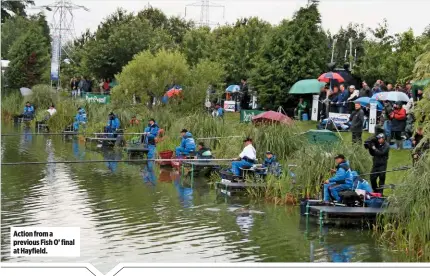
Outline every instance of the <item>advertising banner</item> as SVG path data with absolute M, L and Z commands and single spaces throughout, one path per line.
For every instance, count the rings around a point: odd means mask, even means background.
M 265 111 L 257 110 L 241 110 L 240 113 L 240 122 L 244 122 L 247 123 L 252 121 L 252 117 L 262 113 Z
M 329 114 L 329 118 L 333 120 L 334 124 L 335 123 L 345 124 L 349 122 L 350 114 L 344 113 L 336 113 L 330 112 Z
M 61 48 L 60 41 L 58 35 L 54 35 L 56 36 L 53 36 L 52 44 L 51 68 L 51 80 L 56 81 L 58 81 L 59 75 L 59 66 L 60 60 L 59 62 L 60 50 L 60 46 Z
M 377 102 L 371 100 L 370 103 L 369 121 L 369 133 L 375 133 L 376 122 L 377 116 Z
M 106 95 L 99 95 L 87 93 L 85 97 L 87 102 L 89 103 L 93 103 L 108 104 L 110 101 L 110 96 Z
M 314 121 L 318 121 L 318 115 L 319 109 L 318 111 L 319 105 L 319 95 L 313 95 L 312 108 L 311 120 Z
M 227 111 L 231 112 L 235 112 L 235 110 L 236 102 L 234 101 L 224 101 L 224 110 Z

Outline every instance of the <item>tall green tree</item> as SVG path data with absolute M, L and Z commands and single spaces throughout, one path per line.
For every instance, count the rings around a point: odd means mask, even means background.
M 26 16 L 26 8 L 30 5 L 34 5 L 34 1 L 30 0 L 3 0 L 5 1 L 1 1 L 1 22 L 4 23 L 6 19 L 10 18 L 15 15 L 24 16 Z
M 251 81 L 260 96 L 260 101 L 265 107 L 272 108 L 286 103 L 288 99 L 288 91 L 291 86 L 300 79 L 313 78 L 317 76 L 324 70 L 329 57 L 328 39 L 321 27 L 321 18 L 316 4 L 312 4 L 304 8 L 301 8 L 294 16 L 292 21 L 284 21 L 274 29 L 271 35 L 265 43 L 258 66 L 254 71 Z
M 21 16 L 14 16 L 5 20 L 6 21 L 2 24 L 1 39 L 1 55 L 2 59 L 9 59 L 8 52 L 11 46 L 20 36 L 20 35 L 25 34 L 27 30 L 31 28 L 31 26 L 39 26 L 42 28 L 43 34 L 47 41 L 50 41 L 50 30 L 44 14 L 40 12 L 39 14 L 33 15 L 28 18 Z
M 213 32 L 215 44 L 212 59 L 221 62 L 224 66 L 225 71 L 228 72 L 226 81 L 229 83 L 238 83 L 242 77 L 247 77 L 256 66 L 256 60 L 261 50 L 261 47 L 266 36 L 271 28 L 270 24 L 256 17 L 239 19 L 233 26 L 220 27 Z
M 49 44 L 44 35 L 43 34 L 43 30 L 38 26 L 32 26 L 13 43 L 10 49 L 9 54 L 10 62 L 9 67 L 6 71 L 5 76 L 10 87 L 29 87 L 43 82 L 44 73 L 48 67 L 50 58 L 49 53 Z
M 215 40 L 213 36 L 209 27 L 201 27 L 199 28 L 193 29 L 187 32 L 184 38 L 183 44 L 182 45 L 181 50 L 185 55 L 187 61 L 190 65 L 194 65 L 198 63 L 201 59 L 205 59 L 209 58 L 213 55 L 214 51 L 214 46 Z
M 116 74 L 120 72 L 122 68 L 132 59 L 134 55 L 144 50 L 149 49 L 153 51 L 163 48 L 173 48 L 174 46 L 170 36 L 164 30 L 152 28 L 148 20 L 139 17 L 135 17 L 111 29 L 108 36 L 101 39 L 93 39 L 86 43 L 85 47 L 85 57 L 83 61 L 86 67 L 97 77 L 111 78 Z
M 395 82 L 397 77 L 395 71 L 396 73 L 395 65 L 392 61 L 392 56 L 395 39 L 393 36 L 389 35 L 387 21 L 385 20 L 376 28 L 370 31 L 374 38 L 365 41 L 364 48 L 365 55 L 361 58 L 361 62 L 356 70 L 363 80 L 365 80 L 371 86 L 378 79 L 382 79 L 387 82 Z

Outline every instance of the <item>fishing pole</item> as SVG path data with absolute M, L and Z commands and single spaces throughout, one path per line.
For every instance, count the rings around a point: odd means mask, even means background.
M 56 164 L 80 164 L 93 163 L 114 162 L 120 163 L 131 162 L 137 162 L 158 161 L 162 162 L 169 161 L 177 161 L 185 163 L 194 163 L 194 164 L 202 162 L 213 161 L 232 161 L 237 160 L 233 158 L 231 159 L 140 159 L 118 160 L 76 160 L 54 161 L 39 161 L 17 162 L 1 162 L 1 166 L 27 165 L 33 165 Z
M 113 135 L 111 134 L 118 135 L 123 135 L 121 136 L 128 135 L 144 135 L 147 133 L 87 133 L 69 132 L 66 132 L 62 133 L 17 133 L 1 134 L 1 136 L 16 136 L 35 135 L 44 135 L 48 136 L 53 135 L 62 135 L 66 136 L 75 135 Z
M 200 138 L 196 138 L 196 140 L 204 140 L 219 139 L 235 138 L 244 138 L 244 136 L 227 136 L 223 137 L 214 137 Z
M 377 172 L 369 173 L 359 174 L 358 176 L 370 175 L 382 173 L 391 172 L 403 171 L 411 169 L 413 167 L 407 166 L 403 166 L 401 167 L 392 169 L 392 170 L 379 171 Z

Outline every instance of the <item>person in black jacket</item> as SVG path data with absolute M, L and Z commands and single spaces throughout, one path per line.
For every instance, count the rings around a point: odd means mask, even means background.
M 361 107 L 361 103 L 355 103 L 355 110 L 351 113 L 350 118 L 351 125 L 350 129 L 352 133 L 352 142 L 355 143 L 360 143 L 361 145 L 362 139 L 362 135 L 364 120 L 364 112 Z
M 371 173 L 370 178 L 372 189 L 376 192 L 383 194 L 383 189 L 378 188 L 385 185 L 385 179 L 390 147 L 388 143 L 385 140 L 385 135 L 381 133 L 376 136 L 377 137 L 372 137 L 365 142 L 365 146 L 369 151 L 369 152 L 373 157 L 373 164 Z M 379 177 L 379 184 L 377 181 Z

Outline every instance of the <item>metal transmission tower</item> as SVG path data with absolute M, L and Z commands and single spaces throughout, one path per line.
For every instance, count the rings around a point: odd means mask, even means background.
M 60 88 L 60 73 L 63 50 L 67 55 L 66 42 L 71 41 L 75 38 L 74 19 L 73 11 L 75 10 L 82 9 L 86 11 L 90 11 L 86 7 L 73 4 L 71 0 L 59 0 L 51 4 L 34 7 L 32 9 L 45 9 L 53 12 L 51 24 L 50 25 L 52 41 L 51 72 L 51 86 L 53 82 L 57 82 L 57 88 Z
M 217 4 L 212 3 L 208 0 L 201 0 L 198 2 L 193 3 L 185 6 L 185 18 L 187 14 L 187 7 L 199 7 L 201 8 L 199 25 L 202 26 L 219 25 L 219 23 L 212 22 L 211 23 L 209 14 L 211 6 L 213 8 L 223 8 L 223 19 L 225 16 L 225 6 Z

